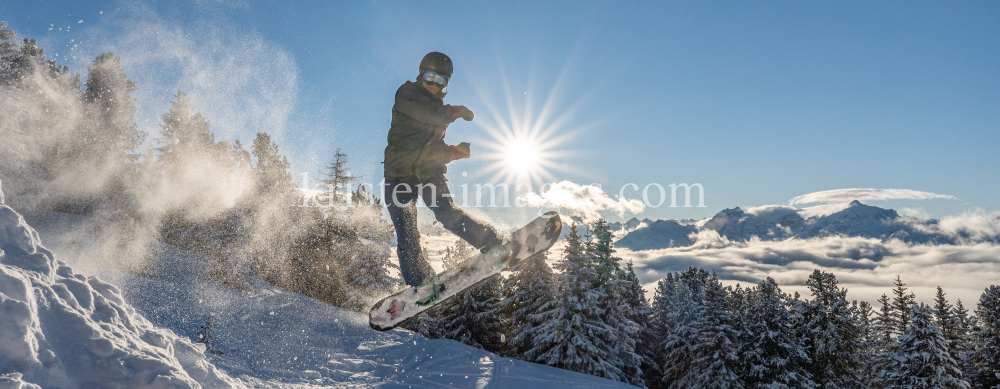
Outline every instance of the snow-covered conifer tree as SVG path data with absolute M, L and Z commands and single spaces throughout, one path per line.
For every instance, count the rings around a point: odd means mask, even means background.
M 714 274 L 705 285 L 703 304 L 700 315 L 695 324 L 697 331 L 697 341 L 692 348 L 693 359 L 690 374 L 693 387 L 704 388 L 745 388 L 740 377 L 742 363 L 739 358 L 739 334 L 733 325 L 735 318 L 728 308 L 728 294 Z
M 595 259 L 597 277 L 594 288 L 607 297 L 599 301 L 599 306 L 603 312 L 603 319 L 606 324 L 616 330 L 615 341 L 611 352 L 614 357 L 610 362 L 620 366 L 622 372 L 618 379 L 623 382 L 627 382 L 637 386 L 643 387 L 641 366 L 642 358 L 636 351 L 636 339 L 641 331 L 641 326 L 629 318 L 632 310 L 626 294 L 635 293 L 620 266 L 620 258 L 615 256 L 612 242 L 613 236 L 605 220 L 602 218 L 595 222 L 592 234 L 593 240 L 587 243 L 587 253 Z
M 892 332 L 897 338 L 906 332 L 912 312 L 912 308 L 916 303 L 914 293 L 907 293 L 908 289 L 897 274 L 897 278 L 894 282 L 895 288 L 892 290 L 894 295 L 891 306 L 893 315 L 895 319 L 895 327 Z
M 500 275 L 495 275 L 477 284 L 466 291 L 458 294 L 447 302 L 438 316 L 439 331 L 443 338 L 452 339 L 479 348 L 494 352 L 500 351 L 502 344 L 500 340 L 501 334 L 507 333 L 504 323 L 500 320 L 501 316 L 500 308 L 502 281 Z
M 663 381 L 669 387 L 696 387 L 697 383 L 693 368 L 695 356 L 693 349 L 698 345 L 699 321 L 703 308 L 704 289 L 712 274 L 702 269 L 691 268 L 673 275 L 673 289 L 662 283 L 658 288 L 656 302 L 657 312 L 653 314 L 662 322 L 662 329 L 665 333 L 660 344 L 660 358 Z
M 981 296 L 977 307 L 976 314 L 979 324 L 973 335 L 974 350 L 970 354 L 971 364 L 970 378 L 976 388 L 993 389 L 1000 387 L 1000 286 L 993 285 L 987 288 Z
M 352 290 L 349 294 L 358 302 L 359 306 L 364 309 L 389 294 L 401 283 L 401 279 L 393 276 L 390 272 L 399 267 L 391 261 L 389 247 L 378 242 L 373 244 L 366 244 L 357 240 L 353 240 L 348 244 L 340 247 L 339 249 L 347 252 L 348 258 L 345 268 L 347 275 L 345 288 Z
M 947 342 L 939 327 L 935 324 L 930 307 L 920 304 L 912 308 L 912 315 L 906 333 L 899 338 L 899 348 L 893 355 L 891 368 L 885 379 L 888 388 L 913 389 L 950 388 L 948 389 L 969 388 L 969 383 L 961 378 L 962 374 L 959 370 L 958 363 L 949 355 Z
M 891 304 L 887 295 L 883 294 L 877 301 L 880 306 L 879 310 L 875 312 L 875 318 L 871 322 L 872 329 L 869 331 L 870 337 L 868 341 L 868 347 L 871 359 L 869 365 L 871 366 L 870 377 L 868 383 L 870 387 L 885 387 L 881 377 L 888 372 L 891 366 L 890 356 L 896 351 L 896 339 L 894 335 L 894 330 L 897 326 L 897 321 L 892 312 Z
M 636 341 L 635 351 L 641 358 L 642 381 L 647 385 L 651 385 L 652 380 L 658 381 L 663 377 L 659 374 L 656 362 L 656 355 L 658 351 L 658 339 L 655 331 L 651 324 L 652 308 L 646 297 L 646 293 L 634 271 L 631 259 L 623 270 L 625 286 L 623 299 L 628 310 L 626 316 L 638 326 L 638 333 L 632 337 Z
M 970 356 L 973 347 L 974 327 L 975 318 L 970 316 L 969 310 L 964 307 L 961 299 L 957 299 L 952 311 L 952 316 L 955 320 L 956 334 L 959 340 L 959 345 L 957 346 L 960 356 L 958 360 L 962 372 L 964 377 L 972 382 L 975 387 L 972 377 L 974 370 Z
M 808 359 L 802 340 L 796 337 L 792 330 L 792 315 L 787 308 L 788 296 L 783 293 L 773 279 L 769 277 L 747 292 L 747 309 L 743 310 L 745 325 L 741 357 L 744 367 L 742 374 L 746 387 L 751 388 L 809 388 L 815 386 L 805 369 Z
M 544 326 L 545 317 L 543 313 L 556 308 L 557 302 L 554 293 L 556 287 L 552 270 L 546 262 L 546 252 L 542 252 L 525 259 L 514 266 L 512 275 L 504 282 L 505 298 L 501 304 L 502 309 L 506 312 L 511 330 L 509 343 L 512 347 L 511 353 L 519 358 L 530 359 L 529 351 L 534 348 L 534 337 L 541 331 L 547 330 Z
M 958 362 L 960 370 L 964 363 L 967 345 L 968 333 L 963 331 L 962 326 L 962 319 L 956 316 L 955 309 L 947 300 L 944 291 L 939 285 L 936 291 L 935 303 L 933 309 L 935 323 L 941 331 L 947 344 L 950 356 Z
M 571 225 L 564 256 L 558 265 L 558 307 L 539 314 L 544 318 L 543 325 L 534 336 L 532 348 L 524 353 L 527 360 L 578 372 L 617 380 L 621 375 L 621 367 L 612 362 L 616 357 L 610 350 L 614 350 L 616 329 L 609 326 L 602 319 L 603 312 L 599 306 L 601 300 L 607 298 L 598 289 L 592 288 L 597 278 L 594 261 L 585 251 L 584 245 L 575 225 Z
M 807 354 L 810 360 L 807 370 L 811 375 L 814 382 L 822 388 L 860 388 L 865 387 L 860 378 L 859 361 L 863 345 L 858 324 L 846 297 L 847 290 L 838 288 L 836 279 L 833 274 L 815 270 L 809 277 L 806 283 L 811 292 L 812 299 L 794 304 L 798 333 L 805 337 Z
M 879 357 L 879 338 L 876 326 L 873 317 L 875 314 L 874 310 L 870 304 L 864 301 L 859 302 L 856 300 L 852 302 L 852 311 L 854 312 L 860 332 L 861 345 L 859 362 L 861 371 L 859 375 L 861 380 L 867 388 L 879 387 L 881 378 Z

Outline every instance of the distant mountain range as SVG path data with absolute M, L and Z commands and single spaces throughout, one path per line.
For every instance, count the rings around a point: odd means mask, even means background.
M 706 221 L 680 220 L 640 220 L 633 218 L 623 223 L 608 223 L 621 237 L 614 246 L 637 250 L 647 250 L 689 246 L 693 244 L 693 235 L 700 231 L 713 230 L 732 241 L 746 241 L 754 237 L 767 241 L 785 240 L 791 238 L 805 239 L 818 237 L 839 236 L 874 238 L 885 241 L 895 239 L 910 243 L 945 244 L 955 244 L 967 237 L 960 234 L 943 234 L 937 227 L 938 221 L 934 219 L 922 219 L 899 215 L 896 211 L 863 204 L 855 199 L 844 209 L 828 215 L 803 217 L 799 209 L 782 206 L 758 207 L 749 212 L 739 208 L 725 209 Z M 1000 236 L 986 237 L 976 236 L 978 240 L 1000 244 Z M 1000 218 L 999 213 L 992 218 Z

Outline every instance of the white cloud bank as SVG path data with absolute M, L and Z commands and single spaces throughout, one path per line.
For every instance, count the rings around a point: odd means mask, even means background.
M 611 198 L 598 186 L 577 184 L 569 181 L 562 181 L 552 185 L 550 189 L 540 194 L 532 192 L 525 194 L 523 198 L 528 205 L 535 207 L 555 206 L 567 211 L 572 215 L 582 217 L 586 223 L 599 219 L 601 211 L 611 211 L 622 217 L 625 213 L 637 214 L 643 212 L 646 206 L 640 200 L 620 198 L 616 200 Z
M 932 232 L 954 237 L 962 244 L 910 244 L 895 239 L 886 241 L 869 238 L 839 236 L 809 239 L 792 239 L 780 241 L 762 241 L 756 238 L 746 242 L 731 241 L 711 230 L 698 232 L 696 243 L 689 247 L 636 251 L 618 247 L 618 256 L 634 262 L 636 271 L 651 297 L 655 282 L 669 274 L 692 266 L 716 271 L 728 283 L 755 284 L 767 277 L 773 277 L 785 291 L 806 293 L 805 280 L 815 268 L 835 274 L 842 285 L 850 290 L 849 298 L 874 302 L 882 293 L 889 293 L 897 275 L 916 293 L 919 301 L 930 302 L 934 297 L 934 288 L 941 285 L 952 303 L 959 297 L 967 307 L 974 307 L 985 287 L 1000 284 L 1000 245 L 984 238 L 1000 236 L 1000 215 L 974 212 L 941 219 L 937 224 L 924 227 Z
M 846 203 L 855 200 L 863 201 L 882 200 L 916 200 L 939 199 L 956 199 L 956 197 L 949 195 L 938 194 L 907 189 L 885 189 L 863 188 L 848 188 L 844 189 L 840 189 L 815 192 L 795 197 L 789 201 L 789 205 L 823 203 Z

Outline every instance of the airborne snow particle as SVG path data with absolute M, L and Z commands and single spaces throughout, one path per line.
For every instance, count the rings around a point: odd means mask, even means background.
M 79 20 L 78 23 L 78 24 L 83 23 L 83 20 Z

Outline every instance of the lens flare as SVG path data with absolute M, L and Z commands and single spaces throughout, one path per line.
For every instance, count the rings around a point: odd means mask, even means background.
M 534 87 L 533 77 L 527 77 L 527 86 L 515 83 L 501 70 L 498 77 L 503 95 L 499 96 L 494 88 L 474 87 L 487 112 L 478 116 L 475 123 L 482 131 L 483 137 L 474 137 L 471 143 L 481 151 L 478 158 L 484 158 L 488 163 L 480 166 L 470 179 L 482 179 L 509 184 L 516 188 L 524 188 L 523 184 L 528 184 L 527 188 L 539 188 L 558 179 L 566 179 L 566 175 L 582 177 L 593 177 L 592 173 L 577 167 L 572 160 L 585 154 L 581 151 L 565 148 L 578 137 L 601 126 L 604 122 L 600 120 L 582 124 L 573 124 L 574 117 L 585 107 L 583 96 L 578 96 L 566 105 L 558 102 L 565 72 L 561 72 L 551 87 L 543 90 Z M 481 84 L 494 84 L 494 79 Z M 541 101 L 536 100 L 544 95 Z
M 508 167 L 515 171 L 525 173 L 530 172 L 538 167 L 538 151 L 535 145 L 525 140 L 519 140 L 507 145 L 505 160 Z

